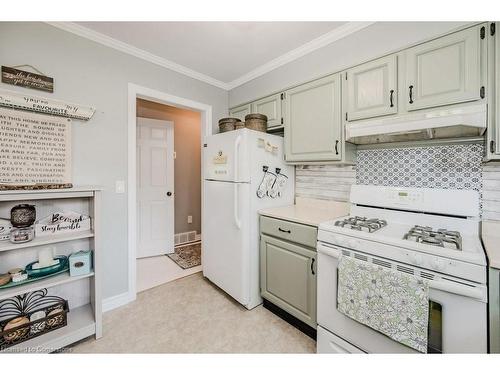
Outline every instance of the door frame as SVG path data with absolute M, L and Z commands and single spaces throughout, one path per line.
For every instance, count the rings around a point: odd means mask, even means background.
M 139 98 L 158 103 L 196 111 L 201 113 L 201 135 L 200 139 L 201 155 L 201 174 L 200 178 L 201 182 L 201 218 L 202 236 L 204 224 L 203 222 L 204 192 L 203 180 L 204 172 L 204 166 L 203 159 L 204 151 L 203 146 L 205 137 L 212 134 L 212 106 L 145 87 L 132 83 L 128 83 L 128 191 L 128 200 L 127 204 L 128 210 L 128 294 L 127 303 L 136 299 L 137 291 L 136 292 L 137 261 L 136 257 L 137 251 L 137 218 L 136 201 L 137 197 L 136 180 L 137 182 L 136 169 L 137 160 L 136 149 L 137 108 L 136 101 Z

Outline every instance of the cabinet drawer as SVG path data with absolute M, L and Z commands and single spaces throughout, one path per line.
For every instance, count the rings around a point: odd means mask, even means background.
M 317 240 L 317 228 L 310 226 L 264 216 L 260 216 L 260 229 L 262 233 L 266 234 L 310 247 L 315 249 Z

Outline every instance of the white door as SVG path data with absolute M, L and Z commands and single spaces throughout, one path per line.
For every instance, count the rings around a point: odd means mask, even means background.
M 397 83 L 397 55 L 391 55 L 386 57 L 372 61 L 350 69 L 346 72 L 347 102 L 348 121 L 358 120 L 397 113 L 397 95 L 396 91 Z
M 174 123 L 170 121 L 165 121 L 142 118 L 137 118 L 137 204 L 138 220 L 137 237 L 138 245 L 137 257 L 142 258 L 174 252 Z

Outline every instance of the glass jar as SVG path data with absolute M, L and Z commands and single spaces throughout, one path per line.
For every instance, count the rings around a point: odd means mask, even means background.
M 14 228 L 11 230 L 10 237 L 10 242 L 15 243 L 24 243 L 33 240 L 34 236 L 34 230 L 33 226 L 29 226 L 29 227 L 18 228 Z

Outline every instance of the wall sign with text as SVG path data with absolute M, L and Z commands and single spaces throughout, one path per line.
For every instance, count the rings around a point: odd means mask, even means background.
M 95 108 L 80 105 L 32 95 L 28 95 L 16 92 L 4 90 L 0 90 L 0 107 L 5 107 L 30 111 L 45 113 L 52 115 L 73 118 L 81 120 L 89 120 L 95 112 Z
M 34 89 L 45 91 L 52 93 L 54 90 L 54 79 L 51 77 L 22 70 L 5 66 L 1 66 L 1 78 L 3 83 Z
M 72 182 L 71 157 L 71 119 L 13 110 L 0 107 L 0 185 L 59 184 L 67 184 Z

